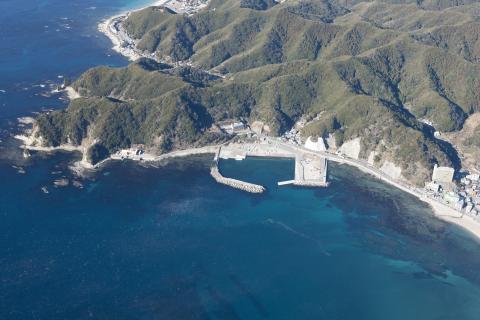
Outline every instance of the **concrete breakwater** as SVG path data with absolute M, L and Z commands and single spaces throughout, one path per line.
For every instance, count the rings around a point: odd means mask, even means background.
M 329 182 L 325 181 L 303 180 L 288 180 L 286 181 L 279 181 L 277 184 L 278 186 L 291 185 L 309 187 L 327 187 L 329 186 Z
M 328 187 L 327 175 L 328 165 L 327 159 L 312 152 L 307 152 L 295 146 L 285 144 L 278 141 L 268 140 L 258 143 L 241 143 L 243 144 L 234 143 L 223 146 L 218 151 L 214 159 L 218 164 L 218 159 L 231 159 L 242 160 L 249 156 L 270 157 L 291 158 L 295 158 L 295 175 L 294 180 L 282 181 L 277 184 L 280 186 L 292 184 L 290 185 L 309 187 Z
M 305 180 L 294 180 L 292 184 L 297 186 L 312 187 L 328 187 L 329 185 L 329 183 L 325 181 L 317 181 L 309 180 L 311 181 Z
M 266 191 L 266 188 L 260 185 L 258 185 L 250 183 L 235 179 L 223 177 L 219 171 L 218 167 L 212 165 L 210 173 L 213 178 L 219 183 L 230 186 L 237 189 L 252 193 L 262 193 Z

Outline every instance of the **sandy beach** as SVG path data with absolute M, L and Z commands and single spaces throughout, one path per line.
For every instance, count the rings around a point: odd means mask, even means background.
M 113 44 L 113 50 L 128 58 L 129 60 L 134 61 L 143 57 L 151 58 L 156 60 L 155 54 L 146 53 L 137 49 L 135 40 L 129 37 L 129 35 L 125 32 L 121 26 L 121 23 L 133 12 L 142 10 L 150 6 L 161 6 L 169 2 L 169 0 L 158 0 L 147 6 L 125 12 L 111 17 L 101 22 L 98 26 L 98 30 L 109 38 Z
M 191 14 L 207 6 L 206 3 L 190 7 L 186 6 L 183 1 L 175 0 L 157 0 L 146 6 L 136 9 L 127 11 L 113 16 L 101 22 L 98 26 L 98 30 L 109 38 L 113 44 L 113 50 L 128 58 L 129 60 L 134 61 L 143 57 L 153 59 L 160 62 L 155 53 L 146 52 L 138 49 L 137 46 L 136 40 L 130 37 L 126 31 L 122 28 L 122 22 L 133 12 L 139 11 L 152 6 L 165 6 L 178 13 L 184 13 Z
M 226 158 L 241 159 L 250 156 L 285 157 L 289 153 L 308 153 L 326 157 L 328 160 L 352 166 L 385 182 L 414 196 L 418 199 L 430 205 L 435 216 L 442 220 L 450 223 L 454 223 L 473 235 L 478 240 L 480 240 L 480 223 L 476 221 L 471 217 L 431 198 L 426 197 L 413 186 L 398 182 L 389 177 L 383 172 L 364 161 L 346 158 L 327 152 L 317 152 L 306 149 L 300 146 L 286 144 L 272 139 L 273 143 L 263 145 L 261 144 L 239 144 L 232 150 L 225 150 Z

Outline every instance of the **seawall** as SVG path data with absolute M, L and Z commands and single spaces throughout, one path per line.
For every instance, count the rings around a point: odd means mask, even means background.
M 237 189 L 252 193 L 262 193 L 266 191 L 266 188 L 260 185 L 258 185 L 250 183 L 235 179 L 223 177 L 216 166 L 212 166 L 211 169 L 210 173 L 213 178 L 219 183 L 230 186 Z

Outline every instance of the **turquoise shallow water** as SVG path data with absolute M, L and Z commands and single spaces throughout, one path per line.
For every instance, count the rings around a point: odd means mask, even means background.
M 362 319 L 478 319 L 480 308 L 480 257 L 478 243 L 460 230 L 434 219 L 426 206 L 410 196 L 369 178 L 350 168 L 332 165 L 329 179 L 332 183 L 328 189 L 308 189 L 276 186 L 276 181 L 291 179 L 294 166 L 290 160 L 250 159 L 241 162 L 222 161 L 221 170 L 227 175 L 266 185 L 269 191 L 262 195 L 250 195 L 215 183 L 208 173 L 210 157 L 180 159 L 151 168 L 127 162 L 110 163 L 104 169 L 85 178 L 74 177 L 66 167 L 78 156 L 63 153 L 47 156 L 39 154 L 25 162 L 9 136 L 15 129 L 15 118 L 39 110 L 66 106 L 58 96 L 43 97 L 49 84 L 63 81 L 58 76 L 74 77 L 86 69 L 97 64 L 124 65 L 128 62 L 110 50 L 110 43 L 95 31 L 98 20 L 128 7 L 135 7 L 148 1 L 106 0 L 5 0 L 0 2 L 0 90 L 0 122 L 0 319 Z M 61 176 L 70 180 L 69 187 L 55 187 L 53 181 Z M 81 183 L 83 188 L 72 186 L 73 180 Z
M 75 187 L 55 188 L 52 180 L 61 176 L 74 179 L 64 168 L 71 156 L 59 154 L 48 158 L 35 157 L 22 175 L 4 163 L 0 168 L 0 181 L 10 181 L 0 187 L 1 280 L 0 301 L 0 318 L 9 319 L 206 319 L 477 319 L 480 308 L 480 288 L 478 244 L 462 232 L 430 217 L 428 209 L 409 196 L 364 176 L 351 168 L 331 165 L 331 186 L 327 189 L 308 189 L 276 186 L 276 181 L 286 179 L 293 173 L 292 161 L 285 160 L 248 159 L 242 162 L 226 161 L 221 163 L 223 173 L 236 177 L 248 177 L 250 181 L 266 184 L 268 191 L 265 195 L 251 195 L 215 183 L 208 173 L 209 157 L 181 159 L 153 168 L 127 162 L 111 163 L 100 172 L 82 180 L 83 190 Z M 47 186 L 49 194 L 41 192 L 41 186 Z

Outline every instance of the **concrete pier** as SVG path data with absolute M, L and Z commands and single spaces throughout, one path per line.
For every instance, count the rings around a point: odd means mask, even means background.
M 325 158 L 317 156 L 305 154 L 297 154 L 295 158 L 295 178 L 293 182 L 294 185 L 303 186 L 320 187 L 324 187 L 328 186 L 327 177 L 327 170 L 328 168 L 327 161 Z
M 277 186 L 282 186 L 292 184 L 296 183 L 295 182 L 295 180 L 289 180 L 285 181 L 281 181 L 277 183 L 279 185 Z
M 219 159 L 220 159 L 221 147 L 219 147 L 215 154 L 214 159 L 215 164 L 218 165 Z
M 277 141 L 266 140 L 260 143 L 240 144 L 230 144 L 223 147 L 216 157 L 223 159 L 243 159 L 249 156 L 268 157 L 295 158 L 295 176 L 293 180 L 277 182 L 279 186 L 291 184 L 299 186 L 320 187 L 324 187 L 328 186 L 327 177 L 327 169 L 328 171 L 327 161 L 325 157 L 317 155 L 310 151 L 300 149 L 300 148 L 283 144 Z
M 216 166 L 212 166 L 211 169 L 210 173 L 213 178 L 219 183 L 227 185 L 237 189 L 252 193 L 262 193 L 266 191 L 266 188 L 260 185 L 258 185 L 250 183 L 235 179 L 223 177 L 219 171 L 218 167 Z

